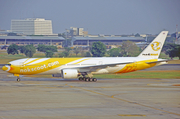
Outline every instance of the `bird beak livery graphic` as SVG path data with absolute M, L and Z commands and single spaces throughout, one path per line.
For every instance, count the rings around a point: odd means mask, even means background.
M 161 47 L 161 43 L 156 41 L 157 42 L 153 42 L 151 45 L 152 49 L 155 51 L 161 50 L 160 49 Z
M 13 69 L 9 64 L 4 66 L 3 65 L 2 70 L 7 71 L 9 71 Z

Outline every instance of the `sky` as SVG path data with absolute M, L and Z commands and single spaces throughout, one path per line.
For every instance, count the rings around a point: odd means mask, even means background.
M 176 23 L 178 26 L 180 32 L 180 0 L 0 0 L 0 29 L 5 30 L 11 30 L 11 20 L 14 19 L 39 18 L 44 18 L 47 20 L 52 20 L 53 33 L 62 33 L 71 27 L 79 27 L 84 28 L 84 30 L 89 32 L 89 34 L 100 34 L 111 35 L 134 34 L 138 33 L 143 34 L 157 34 L 164 30 L 168 30 L 170 34 L 176 32 Z

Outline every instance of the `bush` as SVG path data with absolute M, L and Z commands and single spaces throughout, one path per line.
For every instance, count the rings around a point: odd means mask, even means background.
M 106 47 L 102 42 L 98 41 L 99 42 L 95 42 L 92 44 L 91 53 L 92 53 L 93 57 L 103 57 L 105 55 L 106 51 Z
M 26 45 L 25 48 L 25 52 L 24 52 L 26 56 L 30 58 L 33 57 L 34 53 L 36 53 L 36 48 L 32 45 Z
M 86 52 L 85 55 L 85 57 L 91 57 L 91 56 L 90 52 Z
M 54 53 L 53 51 L 49 50 L 48 49 L 45 53 L 46 57 L 53 57 Z
M 13 44 L 9 46 L 7 50 L 7 53 L 10 54 L 15 55 L 13 54 L 18 54 L 18 46 L 15 44 Z
M 69 52 L 68 51 L 64 51 L 61 53 L 59 53 L 59 57 L 68 57 L 69 56 Z

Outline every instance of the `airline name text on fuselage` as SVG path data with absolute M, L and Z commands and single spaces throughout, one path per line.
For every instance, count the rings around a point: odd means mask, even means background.
M 28 68 L 28 67 L 24 69 L 20 69 L 20 72 L 31 72 L 41 70 L 52 67 L 53 66 L 59 64 L 59 62 L 58 61 L 54 61 L 56 62 L 48 63 L 47 65 L 32 67 L 34 68 Z

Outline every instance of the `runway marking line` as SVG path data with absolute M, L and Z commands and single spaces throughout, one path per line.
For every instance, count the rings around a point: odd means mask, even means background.
M 180 84 L 170 84 L 164 83 L 160 83 L 158 84 L 146 84 L 149 86 L 180 86 Z
M 141 116 L 146 117 L 146 115 L 138 114 L 118 114 L 118 116 L 122 116 L 131 117 L 143 117 Z
M 171 114 L 175 115 L 180 116 L 180 114 L 179 114 L 172 112 L 160 109 L 150 106 L 143 104 L 141 104 L 136 102 L 130 101 L 127 100 L 114 97 L 115 95 L 110 96 L 102 93 L 96 92 L 92 90 L 90 90 L 83 88 L 79 87 L 66 84 L 64 84 L 72 88 L 76 88 L 79 89 L 93 93 L 104 96 L 110 98 L 116 99 L 122 101 L 134 104 L 145 107 L 160 111 Z
M 180 84 L 173 84 L 175 85 L 171 85 L 174 86 L 180 86 Z

